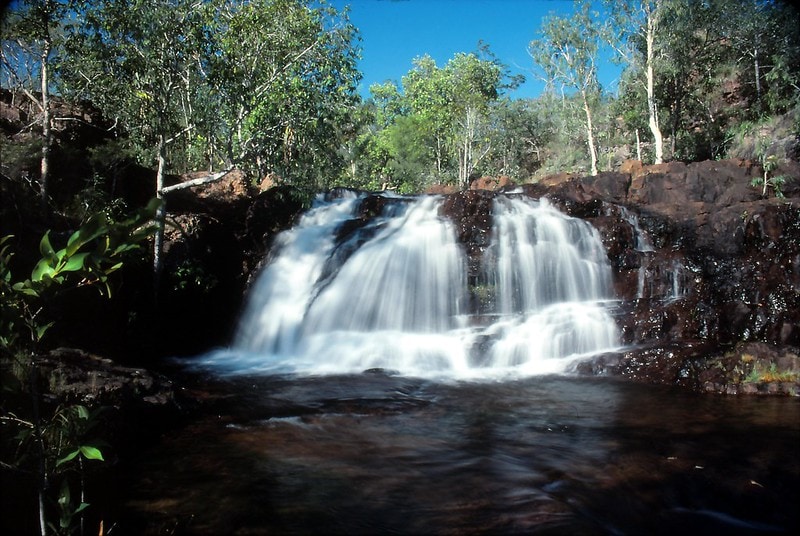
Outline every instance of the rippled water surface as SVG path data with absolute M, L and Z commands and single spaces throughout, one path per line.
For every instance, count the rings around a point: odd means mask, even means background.
M 368 373 L 360 375 L 317 377 L 244 377 L 211 381 L 209 401 L 194 419 L 145 452 L 130 472 L 120 525 L 142 533 L 215 534 L 392 534 L 524 533 L 529 534 L 800 534 L 800 404 L 797 399 L 720 397 L 621 382 L 607 378 L 537 377 L 512 381 L 448 383 Z

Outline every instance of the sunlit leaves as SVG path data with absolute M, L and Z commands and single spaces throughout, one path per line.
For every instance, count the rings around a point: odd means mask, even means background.
M 122 221 L 110 221 L 104 213 L 97 214 L 69 236 L 63 247 L 55 247 L 49 231 L 44 234 L 39 244 L 40 258 L 31 271 L 28 279 L 14 281 L 11 271 L 11 236 L 0 238 L 0 296 L 2 303 L 0 310 L 0 342 L 7 348 L 19 340 L 21 330 L 27 329 L 32 343 L 39 343 L 53 323 L 42 318 L 43 300 L 68 288 L 93 286 L 102 294 L 110 296 L 112 289 L 108 278 L 123 266 L 125 254 L 138 248 L 143 241 L 152 234 L 154 212 L 159 205 L 157 200 L 153 200 L 149 205 Z
M 346 18 L 320 3 L 311 9 L 306 2 L 298 0 L 260 0 L 243 4 L 221 2 L 214 4 L 214 21 L 224 21 L 212 39 L 213 56 L 209 62 L 209 80 L 214 92 L 222 97 L 215 112 L 222 120 L 216 136 L 228 159 L 247 169 L 255 169 L 261 175 L 269 171 L 276 172 L 286 180 L 315 183 L 323 168 L 329 172 L 337 167 L 337 124 L 346 123 L 357 102 L 355 88 L 360 75 L 356 69 L 355 29 Z

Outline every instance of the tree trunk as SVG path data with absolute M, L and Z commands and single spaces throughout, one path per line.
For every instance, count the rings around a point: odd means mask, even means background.
M 436 175 L 437 181 L 441 181 L 442 170 L 443 162 L 442 151 L 443 153 L 441 135 L 437 134 L 436 137 L 436 149 L 435 153 L 436 165 Z
M 581 95 L 583 100 L 583 105 L 586 116 L 587 139 L 591 164 L 591 175 L 594 176 L 598 174 L 597 161 L 597 153 L 594 140 L 592 116 L 588 101 L 588 98 L 585 91 L 581 91 Z
M 649 11 L 647 15 L 646 43 L 647 47 L 646 73 L 647 97 L 649 120 L 649 126 L 654 139 L 655 156 L 654 163 L 659 164 L 663 162 L 663 137 L 659 126 L 654 87 L 654 74 L 653 70 L 654 56 L 654 40 L 656 28 L 655 12 Z M 655 9 L 658 10 L 658 2 Z
M 154 238 L 153 263 L 154 292 L 157 297 L 159 287 L 161 274 L 163 266 L 162 254 L 164 237 L 166 210 L 166 204 L 164 196 L 164 179 L 166 164 L 166 141 L 164 135 L 160 134 L 158 140 L 158 163 L 156 179 L 156 196 L 160 201 L 156 214 L 156 222 L 157 226 Z
M 760 70 L 760 66 L 758 58 L 758 50 L 757 48 L 753 51 L 754 67 L 755 84 L 757 99 L 760 104 L 761 96 Z
M 51 121 L 49 101 L 48 59 L 51 48 L 51 42 L 48 36 L 44 41 L 44 45 L 41 55 L 41 87 L 42 111 L 43 115 L 42 122 L 42 145 L 40 175 L 40 196 L 41 208 L 43 216 L 47 219 L 49 214 L 49 204 L 48 200 L 49 196 L 50 152 L 52 142 Z
M 641 162 L 642 161 L 641 152 L 641 145 L 638 127 L 636 130 L 635 128 L 636 140 L 636 146 L 637 160 Z

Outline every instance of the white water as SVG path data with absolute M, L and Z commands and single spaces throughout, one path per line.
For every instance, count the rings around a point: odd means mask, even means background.
M 636 243 L 635 245 L 635 249 L 640 252 L 651 252 L 655 250 L 652 243 L 646 233 L 641 228 L 638 216 L 623 206 L 618 206 L 622 217 L 632 226 Z
M 605 305 L 605 301 L 610 299 L 611 272 L 598 231 L 585 221 L 564 215 L 549 204 L 546 199 L 535 201 L 522 198 L 497 197 L 494 203 L 494 231 L 486 268 L 488 281 L 496 289 L 499 320 L 490 328 L 495 340 L 490 353 L 492 366 L 504 368 L 515 367 L 522 373 L 560 372 L 575 359 L 615 347 L 618 340 L 617 328 Z
M 494 203 L 492 243 L 484 256 L 484 268 L 478 286 L 494 298 L 488 310 L 470 311 L 466 256 L 457 242 L 452 224 L 438 214 L 440 198 L 429 196 L 412 199 L 388 199 L 386 212 L 336 242 L 337 230 L 354 217 L 359 200 L 353 197 L 318 203 L 295 227 L 281 235 L 271 260 L 252 289 L 233 348 L 206 356 L 204 363 L 234 374 L 247 372 L 350 373 L 376 368 L 425 377 L 473 378 L 563 372 L 578 359 L 618 347 L 618 331 L 609 311 L 611 272 L 597 231 L 586 222 L 565 216 L 545 201 L 499 196 Z

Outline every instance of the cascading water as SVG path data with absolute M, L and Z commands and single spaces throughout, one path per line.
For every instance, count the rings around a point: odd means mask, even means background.
M 483 271 L 474 279 L 490 298 L 481 311 L 471 310 L 467 257 L 449 220 L 439 215 L 441 197 L 385 197 L 383 213 L 367 221 L 356 216 L 360 198 L 353 195 L 331 200 L 320 199 L 295 227 L 281 235 L 270 261 L 253 288 L 232 349 L 209 355 L 203 362 L 231 372 L 288 371 L 304 373 L 349 373 L 381 368 L 409 375 L 448 377 L 475 377 L 562 372 L 578 358 L 618 347 L 617 328 L 608 311 L 611 283 L 610 268 L 597 232 L 588 222 L 563 215 L 546 201 L 501 195 L 494 200 L 492 240 L 482 259 Z
M 492 241 L 486 264 L 487 281 L 496 289 L 498 321 L 489 329 L 496 336 L 490 355 L 493 366 L 518 367 L 523 373 L 559 372 L 572 358 L 588 355 L 616 346 L 618 338 L 616 326 L 604 303 L 610 298 L 611 272 L 598 232 L 587 222 L 566 216 L 553 207 L 544 199 L 536 201 L 519 198 L 498 197 L 494 202 L 495 223 Z
M 618 206 L 621 215 L 633 228 L 635 243 L 635 249 L 640 252 L 653 252 L 654 248 L 649 238 L 641 228 L 638 216 L 623 206 Z

